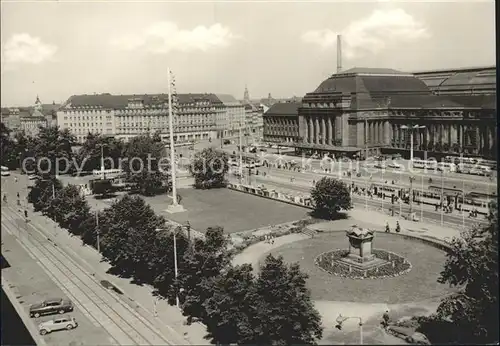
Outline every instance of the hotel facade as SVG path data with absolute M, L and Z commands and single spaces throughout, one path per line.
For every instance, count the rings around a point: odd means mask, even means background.
M 111 136 L 127 141 L 136 136 L 148 133 L 158 133 L 163 140 L 167 141 L 169 137 L 169 120 L 168 95 L 164 94 L 148 95 L 123 95 L 98 94 L 94 95 L 73 95 L 61 107 L 57 113 L 58 125 L 62 128 L 68 128 L 77 138 L 78 142 L 84 142 L 88 132 L 92 133 Z M 236 106 L 229 103 L 227 99 L 228 95 L 224 95 L 224 101 L 214 94 L 178 94 L 173 97 L 173 120 L 174 141 L 179 142 L 205 140 L 218 138 L 225 131 L 229 131 L 239 119 L 235 115 Z M 244 117 L 244 106 L 239 106 Z

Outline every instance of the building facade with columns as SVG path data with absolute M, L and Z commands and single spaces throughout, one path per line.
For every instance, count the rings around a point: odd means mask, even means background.
M 402 126 L 421 125 L 426 127 L 418 132 L 414 131 L 414 149 L 417 155 L 437 156 L 462 153 L 469 156 L 496 157 L 496 95 L 461 95 L 451 96 L 435 95 L 423 81 L 410 74 L 388 69 L 354 68 L 332 76 L 321 83 L 318 88 L 304 97 L 298 113 L 299 133 L 295 146 L 298 152 L 330 154 L 344 156 L 361 156 L 372 155 L 383 152 L 400 153 L 409 157 L 410 135 Z
M 301 105 L 300 103 L 292 102 L 287 102 L 285 103 L 276 103 L 271 106 L 268 111 L 264 113 L 263 118 L 264 127 L 263 134 L 263 138 L 265 142 L 276 143 L 283 143 L 283 145 L 289 145 L 298 141 L 299 135 L 299 123 L 298 110 Z

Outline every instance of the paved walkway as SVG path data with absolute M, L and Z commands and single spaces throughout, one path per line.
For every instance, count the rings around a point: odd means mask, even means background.
M 66 230 L 60 228 L 55 222 L 39 213 L 33 212 L 32 205 L 28 205 L 30 219 L 32 223 L 37 225 L 46 232 L 47 236 L 51 236 L 52 241 L 85 263 L 85 267 L 91 269 L 95 275 L 103 280 L 107 280 L 121 290 L 129 301 L 133 308 L 140 312 L 150 316 L 151 319 L 156 320 L 156 325 L 159 330 L 166 330 L 166 334 L 175 334 L 179 335 L 179 339 L 174 342 L 180 344 L 209 344 L 204 338 L 206 333 L 204 325 L 196 323 L 189 326 L 185 325 L 185 318 L 179 309 L 174 306 L 170 306 L 167 302 L 163 300 L 157 301 L 152 294 L 153 289 L 147 285 L 138 285 L 131 282 L 131 279 L 122 278 L 107 273 L 110 267 L 108 263 L 102 261 L 101 255 L 92 247 L 83 244 L 80 238 L 72 235 Z M 15 196 L 16 191 L 21 191 L 21 197 L 27 193 L 27 189 L 21 187 L 26 185 L 23 179 L 27 180 L 25 176 L 16 175 L 19 180 L 19 187 L 13 184 L 4 186 L 10 196 Z M 156 304 L 157 318 L 153 317 Z
M 335 329 L 336 319 L 339 314 L 350 314 L 362 318 L 365 325 L 365 342 L 388 344 L 402 344 L 401 339 L 392 337 L 379 328 L 381 317 L 385 310 L 389 310 L 393 319 L 397 319 L 405 316 L 422 315 L 429 314 L 435 311 L 439 303 L 439 299 L 407 304 L 390 304 L 378 303 L 368 304 L 353 302 L 331 301 L 315 301 L 315 307 L 320 312 L 325 330 L 321 344 L 336 343 L 347 340 L 353 343 L 360 342 L 356 340 L 357 336 L 354 332 L 358 327 L 355 320 L 346 323 L 342 333 Z M 323 231 L 333 231 L 332 223 L 341 222 L 348 227 L 355 224 L 359 226 L 374 229 L 378 231 L 383 231 L 387 220 L 393 230 L 398 219 L 391 217 L 386 217 L 378 212 L 355 209 L 349 212 L 349 219 L 325 222 L 309 225 L 308 228 Z M 252 264 L 254 271 L 258 270 L 259 263 L 266 254 L 283 245 L 309 238 L 306 234 L 290 234 L 276 239 L 274 245 L 261 242 L 251 245 L 234 258 L 233 263 L 239 265 L 246 263 Z M 437 240 L 446 241 L 460 234 L 458 230 L 424 223 L 417 224 L 407 220 L 399 220 L 402 229 L 401 233 L 421 237 L 426 237 Z

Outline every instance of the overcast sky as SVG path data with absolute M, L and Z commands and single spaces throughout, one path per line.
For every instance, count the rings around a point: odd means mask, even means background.
M 32 105 L 38 93 L 43 103 L 63 102 L 72 94 L 94 93 L 135 94 L 167 92 L 167 66 L 175 71 L 178 93 L 210 92 L 229 93 L 240 99 L 247 84 L 251 98 L 265 97 L 269 92 L 274 97 L 301 96 L 314 89 L 324 79 L 336 71 L 336 34 L 343 34 L 343 67 L 385 67 L 408 71 L 488 65 L 495 65 L 495 9 L 493 1 L 415 2 L 383 1 L 362 2 L 349 1 L 324 3 L 260 2 L 242 2 L 194 3 L 93 1 L 73 2 L 61 1 L 54 2 L 2 2 L 1 17 L 2 60 L 1 106 Z

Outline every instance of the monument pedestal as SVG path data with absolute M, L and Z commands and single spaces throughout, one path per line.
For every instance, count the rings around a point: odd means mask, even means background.
M 175 204 L 168 205 L 166 212 L 171 214 L 176 213 L 185 212 L 186 210 L 182 205 L 178 204 L 174 205 Z
M 371 269 L 388 263 L 388 262 L 375 256 L 372 252 L 372 244 L 374 236 L 374 232 L 366 229 L 362 229 L 354 225 L 352 230 L 345 232 L 349 239 L 349 254 L 338 261 L 344 264 L 358 269 L 365 270 Z

